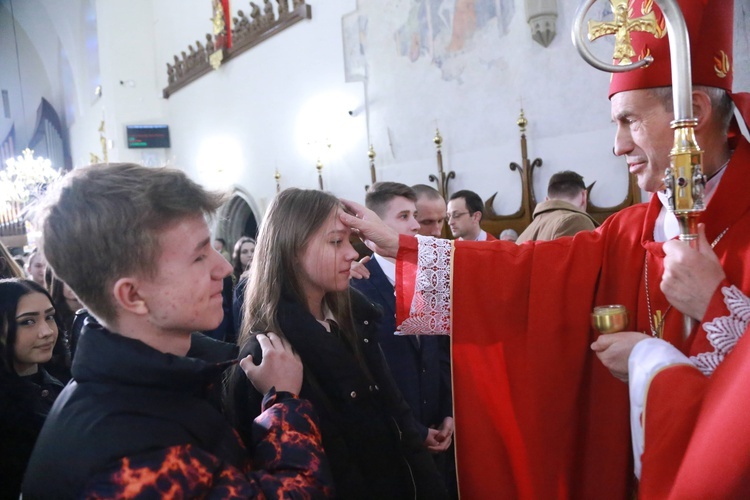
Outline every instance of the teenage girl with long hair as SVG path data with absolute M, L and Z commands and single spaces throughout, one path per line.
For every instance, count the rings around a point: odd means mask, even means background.
M 334 196 L 316 190 L 287 189 L 274 199 L 261 225 L 244 304 L 243 323 L 239 341 L 243 357 L 250 352 L 257 361 L 261 353 L 255 332 L 273 331 L 288 341 L 301 358 L 304 366 L 304 377 L 300 397 L 311 400 L 320 416 L 323 445 L 330 462 L 339 498 L 444 498 L 447 494 L 431 458 L 422 445 L 411 412 L 392 379 L 377 341 L 376 326 L 380 313 L 365 297 L 348 287 L 350 264 L 359 256 L 349 242 L 350 230 L 338 219 L 343 207 Z M 228 380 L 227 404 L 230 416 L 248 445 L 253 420 L 260 412 L 262 395 L 255 391 L 241 371 L 235 371 Z

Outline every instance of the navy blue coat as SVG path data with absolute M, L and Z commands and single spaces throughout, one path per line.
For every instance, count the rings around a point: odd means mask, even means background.
M 452 408 L 450 378 L 450 361 L 447 337 L 437 336 L 408 336 L 398 336 L 393 334 L 396 330 L 396 316 L 394 288 L 373 256 L 366 266 L 370 272 L 370 279 L 352 279 L 350 283 L 352 287 L 360 291 L 370 300 L 381 307 L 385 313 L 378 331 L 378 339 L 385 356 L 392 375 L 420 425 L 420 433 L 423 440 L 427 437 L 427 428 L 431 426 L 439 426 L 446 416 L 452 416 Z

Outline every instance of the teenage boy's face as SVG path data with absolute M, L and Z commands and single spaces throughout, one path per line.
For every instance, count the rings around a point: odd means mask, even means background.
M 392 199 L 388 205 L 387 209 L 383 215 L 382 219 L 385 224 L 395 230 L 400 234 L 409 235 L 415 235 L 421 227 L 415 218 L 416 208 L 415 203 L 407 198 L 399 196 Z
M 183 219 L 161 231 L 159 238 L 161 254 L 159 258 L 156 275 L 141 282 L 141 294 L 146 301 L 149 311 L 149 321 L 164 332 L 187 333 L 214 329 L 219 325 L 223 317 L 222 301 L 223 279 L 232 272 L 232 266 L 212 247 L 209 229 L 202 215 L 198 214 Z

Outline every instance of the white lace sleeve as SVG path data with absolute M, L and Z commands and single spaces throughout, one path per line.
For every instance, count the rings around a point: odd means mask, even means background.
M 453 247 L 453 241 L 421 236 L 417 236 L 419 242 L 418 251 L 417 273 L 413 300 L 410 309 L 409 317 L 398 327 L 401 334 L 436 334 L 449 335 L 451 323 L 450 313 L 451 305 L 451 258 Z
M 713 372 L 734 347 L 750 323 L 750 299 L 734 286 L 722 288 L 725 303 L 730 313 L 728 316 L 719 317 L 704 325 L 708 340 L 714 348 L 714 352 L 701 353 L 690 358 L 694 365 L 706 376 L 710 376 Z

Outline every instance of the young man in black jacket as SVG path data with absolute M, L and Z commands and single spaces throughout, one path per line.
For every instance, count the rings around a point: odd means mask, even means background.
M 264 395 L 264 412 L 255 420 L 256 441 L 249 452 L 208 397 L 228 363 L 217 344 L 192 342 L 191 332 L 214 329 L 222 319 L 222 281 L 233 269 L 212 246 L 206 218 L 221 205 L 222 196 L 207 192 L 178 170 L 147 168 L 130 164 L 91 166 L 71 173 L 45 213 L 43 228 L 45 254 L 57 276 L 70 285 L 97 321 L 86 325 L 80 337 L 72 370 L 73 378 L 54 405 L 32 455 L 23 486 L 24 498 L 123 497 L 274 497 L 287 494 L 303 498 L 332 496 L 330 474 L 321 446 L 317 418 L 309 402 L 296 398 L 302 382 L 302 365 L 289 346 L 272 332 L 261 336 L 264 360 L 257 367 L 249 356 L 239 363 L 250 380 Z

